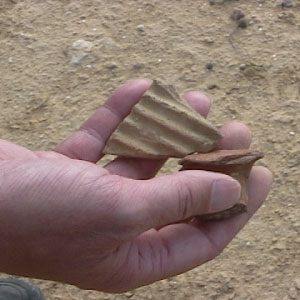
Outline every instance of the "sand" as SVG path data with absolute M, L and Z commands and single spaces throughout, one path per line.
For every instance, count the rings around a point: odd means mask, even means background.
M 78 127 L 106 98 L 119 85 L 133 78 L 142 77 L 156 78 L 174 84 L 182 92 L 192 90 L 201 90 L 212 96 L 214 105 L 208 120 L 218 126 L 228 121 L 239 120 L 248 125 L 253 131 L 253 148 L 264 152 L 265 157 L 260 163 L 268 166 L 274 173 L 275 179 L 272 191 L 267 201 L 251 221 L 218 258 L 188 273 L 121 295 L 110 295 L 97 292 L 83 291 L 71 286 L 44 281 L 37 281 L 48 299 L 173 299 L 178 300 L 239 299 L 299 299 L 300 295 L 300 210 L 299 206 L 300 150 L 300 42 L 299 38 L 300 18 L 299 1 L 291 1 L 295 6 L 278 5 L 280 1 L 262 0 L 219 1 L 213 6 L 208 1 L 180 0 L 153 1 L 131 0 L 76 0 L 37 1 L 31 0 L 17 1 L 1 0 L 0 5 L 0 137 L 34 149 L 50 149 Z M 241 10 L 247 20 L 246 25 L 240 25 L 240 20 L 230 18 L 234 10 Z M 177 164 L 171 159 L 161 173 L 169 173 L 178 169 Z

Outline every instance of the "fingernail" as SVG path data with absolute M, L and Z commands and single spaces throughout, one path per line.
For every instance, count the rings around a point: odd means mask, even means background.
M 240 198 L 241 191 L 241 187 L 238 181 L 235 180 L 229 177 L 225 179 L 220 179 L 216 180 L 213 184 L 211 198 L 211 203 L 210 212 L 216 212 L 231 208 L 233 206 L 237 203 Z

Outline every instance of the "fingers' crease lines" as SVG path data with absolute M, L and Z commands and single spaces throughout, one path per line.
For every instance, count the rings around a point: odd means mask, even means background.
M 170 246 L 168 242 L 163 235 L 160 234 L 160 238 L 164 249 L 165 251 L 165 255 L 168 260 L 172 258 Z M 163 271 L 163 267 L 162 265 L 162 269 Z
M 140 247 L 137 247 L 137 255 L 138 253 L 137 265 L 138 267 L 137 268 L 139 272 L 142 272 L 143 268 L 144 263 L 143 265 L 143 263 L 145 258 L 144 257 L 142 250 L 141 251 Z
M 201 230 L 201 232 L 203 236 L 203 238 L 207 240 L 209 242 L 207 243 L 203 243 L 206 245 L 210 245 L 211 250 L 209 251 L 207 251 L 209 257 L 208 260 L 209 260 L 215 257 L 221 253 L 224 247 L 223 247 L 217 243 L 213 237 L 206 231 L 205 227 L 202 227 Z
M 117 118 L 117 119 L 120 123 L 124 118 L 125 116 L 122 115 L 122 114 L 112 107 L 107 103 L 106 103 L 101 107 L 104 109 L 106 109 Z
M 97 132 L 97 130 L 93 128 L 82 128 L 80 131 L 85 134 L 89 137 L 95 140 L 96 140 L 97 143 L 101 145 L 98 146 L 101 148 L 104 146 L 105 142 L 105 140 L 103 136 Z

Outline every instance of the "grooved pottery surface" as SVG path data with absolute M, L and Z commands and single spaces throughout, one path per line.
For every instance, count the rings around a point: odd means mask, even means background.
M 133 108 L 129 115 L 123 121 L 112 135 L 104 149 L 104 153 L 131 157 L 154 158 L 183 157 L 194 152 L 207 152 L 213 149 L 217 141 L 221 139 L 221 135 L 216 128 L 190 107 L 179 95 L 173 86 L 167 85 L 157 81 L 154 81 L 150 89 L 145 93 L 137 104 Z

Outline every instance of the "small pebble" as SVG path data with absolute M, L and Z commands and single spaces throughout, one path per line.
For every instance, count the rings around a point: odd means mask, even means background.
M 139 70 L 145 67 L 146 66 L 142 63 L 136 63 L 133 65 L 133 69 L 138 70 Z
M 118 68 L 118 65 L 115 63 L 111 63 L 106 66 L 109 70 L 114 70 Z
M 300 290 L 300 278 L 298 279 L 296 279 L 295 282 L 296 289 Z
M 238 27 L 244 29 L 248 27 L 248 20 L 245 18 L 241 18 L 243 19 L 240 19 L 238 23 Z
M 288 292 L 289 298 L 292 299 L 299 299 L 298 296 L 298 294 L 296 290 L 292 289 L 291 288 Z
M 215 84 L 210 84 L 209 86 L 208 84 L 208 89 L 213 89 L 217 88 L 217 85 Z
M 135 295 L 131 292 L 126 292 L 125 295 L 127 298 L 130 298 L 134 296 Z
M 137 30 L 140 32 L 144 32 L 145 28 L 146 27 L 142 24 L 141 24 L 137 26 Z
M 237 21 L 245 17 L 245 15 L 242 11 L 238 10 L 234 10 L 231 15 L 231 17 L 230 15 L 231 19 Z
M 82 60 L 84 60 L 89 54 L 94 46 L 93 43 L 85 40 L 76 40 L 72 45 L 72 50 L 71 63 L 77 65 L 75 64 L 80 64 Z
M 84 60 L 87 56 L 88 58 L 88 53 L 83 52 L 79 52 L 77 53 L 73 53 L 71 59 L 71 64 L 75 64 L 76 65 L 80 64 L 82 60 Z
M 78 51 L 82 51 L 89 52 L 91 51 L 93 47 L 93 43 L 92 43 L 88 41 L 82 40 L 79 40 L 75 41 L 72 45 L 72 49 Z
M 280 2 L 276 5 L 281 7 L 284 8 L 289 8 L 295 6 L 294 2 L 291 0 L 286 0 L 282 1 L 278 1 Z
M 206 69 L 208 70 L 212 70 L 214 66 L 215 65 L 211 62 L 207 62 L 206 65 Z
M 239 68 L 241 69 L 239 70 L 245 70 L 247 66 L 246 64 L 240 64 Z
M 216 42 L 211 38 L 205 38 L 203 41 L 205 44 L 210 45 L 214 44 Z

